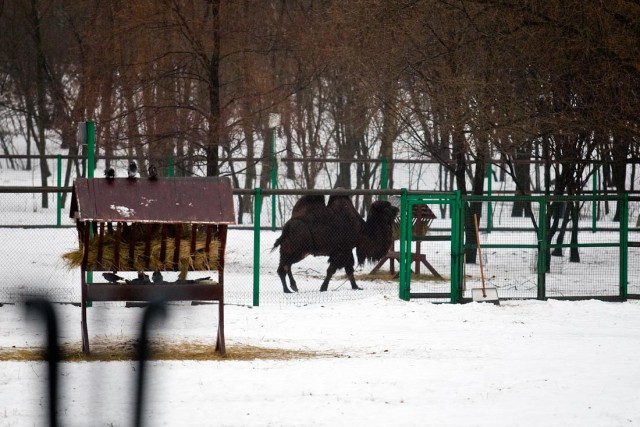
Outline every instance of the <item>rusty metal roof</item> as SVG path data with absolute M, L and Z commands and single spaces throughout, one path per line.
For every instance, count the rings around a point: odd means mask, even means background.
M 189 177 L 187 178 L 159 178 L 155 179 L 139 178 L 118 178 L 108 179 L 102 178 L 92 179 L 78 178 L 74 181 L 70 212 L 70 216 L 78 221 L 119 222 L 193 223 L 208 224 L 235 224 L 231 182 L 229 178 L 209 177 Z

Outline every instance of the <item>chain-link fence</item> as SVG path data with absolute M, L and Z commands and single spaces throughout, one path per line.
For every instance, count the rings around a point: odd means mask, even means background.
M 614 196 L 582 197 L 573 212 L 564 210 L 550 214 L 552 227 L 557 216 L 556 229 L 546 245 L 546 272 L 540 273 L 540 226 L 544 223 L 541 211 L 549 212 L 554 201 L 532 202 L 523 215 L 513 216 L 509 213 L 518 201 L 512 197 L 497 196 L 480 201 L 480 236 L 486 285 L 497 288 L 501 298 L 538 298 L 543 285 L 543 297 L 620 297 L 622 274 L 626 274 L 628 295 L 640 295 L 640 230 L 638 220 L 640 205 L 638 198 L 630 197 L 624 213 L 628 230 L 622 234 L 620 221 L 613 219 L 618 201 Z M 273 247 L 296 202 L 305 192 L 301 190 L 265 190 L 260 197 L 261 209 L 256 210 L 256 191 L 236 190 L 234 194 L 235 209 L 244 204 L 243 223 L 229 228 L 225 269 L 225 301 L 232 304 L 301 304 L 331 302 L 383 294 L 396 296 L 399 292 L 400 241 L 396 240 L 381 262 L 369 261 L 356 267 L 355 280 L 363 290 L 353 291 L 343 268 L 339 269 L 330 281 L 327 292 L 319 292 L 329 264 L 327 256 L 308 256 L 293 265 L 292 270 L 299 292 L 285 295 L 278 273 L 279 249 Z M 68 269 L 62 258 L 62 254 L 79 249 L 77 233 L 68 214 L 68 203 L 62 211 L 62 225 L 56 228 L 55 206 L 33 212 L 15 212 L 22 206 L 42 197 L 40 192 L 0 193 L 3 202 L 0 232 L 3 238 L 0 255 L 5 267 L 0 271 L 0 303 L 12 303 L 27 295 L 48 295 L 52 301 L 79 303 L 80 269 Z M 434 295 L 434 301 L 449 301 L 452 280 L 452 210 L 455 205 L 428 200 L 427 204 L 435 217 L 422 237 L 411 242 L 411 293 Z M 469 298 L 471 289 L 481 286 L 479 263 L 462 262 L 461 287 L 463 298 Z M 356 210 L 366 218 L 371 201 L 401 193 L 352 190 L 351 199 Z M 461 255 L 475 249 L 475 242 L 466 237 Z M 593 203 L 600 206 L 600 215 L 593 221 Z M 323 193 L 326 200 L 339 190 L 328 190 Z M 57 195 L 55 188 L 48 196 L 53 200 Z M 626 246 L 621 243 L 621 235 L 627 235 Z M 609 204 L 609 212 L 605 214 L 602 206 Z M 253 223 L 256 218 L 259 222 L 259 233 Z

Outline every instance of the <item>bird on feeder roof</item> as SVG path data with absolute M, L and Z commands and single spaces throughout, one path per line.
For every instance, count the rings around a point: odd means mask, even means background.
M 136 174 L 137 174 L 138 170 L 136 162 L 131 162 L 128 168 L 128 177 L 131 178 L 135 178 Z

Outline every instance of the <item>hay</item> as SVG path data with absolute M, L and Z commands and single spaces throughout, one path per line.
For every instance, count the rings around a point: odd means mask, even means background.
M 183 361 L 238 360 L 244 361 L 259 360 L 282 360 L 307 359 L 321 357 L 338 357 L 338 354 L 274 348 L 267 348 L 249 345 L 235 344 L 226 348 L 227 352 L 225 357 L 220 356 L 215 350 L 215 345 L 198 342 L 166 342 L 157 340 L 150 343 L 150 360 Z M 87 355 L 82 352 L 80 343 L 67 343 L 61 346 L 61 360 L 65 362 L 84 362 L 99 361 L 103 362 L 116 361 L 131 361 L 136 359 L 137 341 L 133 340 L 120 342 L 94 340 L 91 347 L 91 353 Z M 46 353 L 44 348 L 30 347 L 28 348 L 10 348 L 0 349 L 0 361 L 46 361 Z
M 100 271 L 145 271 L 149 270 L 168 271 L 180 271 L 180 279 L 184 280 L 188 271 L 204 271 L 215 270 L 219 268 L 218 256 L 220 243 L 216 238 L 211 240 L 208 254 L 206 250 L 206 234 L 199 232 L 196 236 L 195 251 L 191 254 L 191 238 L 186 236 L 180 241 L 178 263 L 177 270 L 173 262 L 175 247 L 175 238 L 165 238 L 165 256 L 163 261 L 160 256 L 162 244 L 160 236 L 153 236 L 150 242 L 150 249 L 148 265 L 145 254 L 145 242 L 139 240 L 135 244 L 132 264 L 129 258 L 129 243 L 120 241 L 118 266 L 115 265 L 115 240 L 112 234 L 104 235 L 102 259 L 99 263 L 97 259 L 98 251 L 98 237 L 94 236 L 90 239 L 87 266 L 87 270 Z M 79 249 L 66 253 L 62 257 L 68 268 L 81 268 L 84 254 L 84 246 L 81 241 Z

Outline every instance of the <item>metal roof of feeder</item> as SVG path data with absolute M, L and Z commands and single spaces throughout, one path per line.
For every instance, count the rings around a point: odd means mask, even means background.
M 177 178 L 173 177 L 152 179 L 142 178 L 117 178 L 109 179 L 101 178 L 95 179 L 77 178 L 74 182 L 71 202 L 70 217 L 80 221 L 117 222 L 191 223 L 208 224 L 235 224 L 231 182 L 230 178 L 210 177 L 195 177 Z

